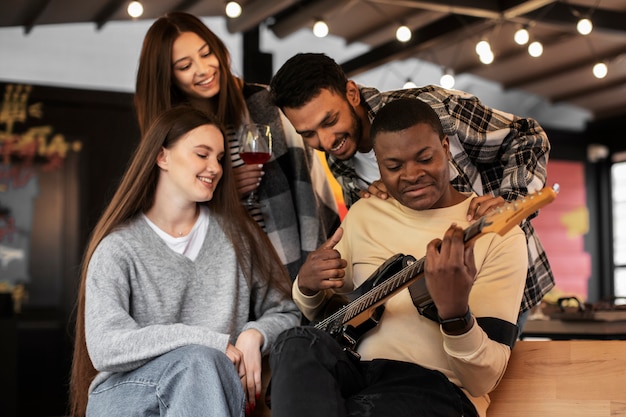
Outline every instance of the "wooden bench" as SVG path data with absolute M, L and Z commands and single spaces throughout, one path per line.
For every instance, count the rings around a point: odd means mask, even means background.
M 561 341 L 532 341 L 526 340 L 517 342 L 510 358 L 506 373 L 495 391 L 490 394 L 491 404 L 487 413 L 487 417 L 607 417 L 626 416 L 626 341 L 597 341 L 583 340 Z M 269 417 L 271 414 L 264 404 L 259 404 L 252 417 Z
M 505 375 L 495 391 L 490 394 L 491 404 L 488 410 L 488 417 L 545 417 L 550 416 L 583 417 L 605 417 L 626 416 L 626 341 L 588 340 L 554 341 L 526 341 L 518 341 L 512 353 Z

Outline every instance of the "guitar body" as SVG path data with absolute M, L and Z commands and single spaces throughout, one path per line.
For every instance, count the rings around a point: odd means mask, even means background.
M 359 315 L 359 323 L 343 323 L 343 318 L 328 322 L 329 317 L 355 300 L 365 295 L 375 287 L 398 273 L 416 260 L 412 255 L 396 254 L 388 259 L 371 274 L 364 283 L 351 293 L 334 295 L 326 301 L 320 312 L 311 323 L 317 327 L 328 332 L 347 350 L 354 355 L 359 356 L 354 350 L 359 339 L 368 331 L 377 326 L 384 311 L 384 304 L 373 306 L 364 314 Z

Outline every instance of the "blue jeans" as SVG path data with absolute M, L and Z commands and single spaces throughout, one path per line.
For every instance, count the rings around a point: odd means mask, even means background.
M 389 360 L 358 361 L 350 357 L 332 337 L 324 332 L 309 326 L 291 328 L 280 335 L 270 355 L 270 366 L 272 370 L 271 391 L 271 403 L 272 417 L 390 417 L 454 417 L 478 417 L 473 405 L 460 389 L 448 380 L 441 372 L 424 368 L 411 363 Z
M 140 417 L 164 416 L 189 417 L 209 416 L 222 417 L 240 417 L 244 415 L 245 401 L 243 387 L 234 365 L 224 353 L 215 349 L 197 345 L 191 345 L 176 349 L 154 359 L 133 371 L 115 374 L 93 389 L 89 396 L 87 411 L 87 417 Z

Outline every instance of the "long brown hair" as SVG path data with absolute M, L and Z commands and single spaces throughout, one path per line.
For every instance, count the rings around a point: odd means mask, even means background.
M 165 15 L 155 21 L 146 33 L 141 51 L 136 82 L 136 89 L 134 100 L 139 124 L 142 134 L 149 127 L 154 119 L 163 111 L 179 104 L 189 102 L 188 97 L 173 83 L 172 58 L 172 49 L 174 41 L 184 32 L 193 32 L 206 41 L 210 49 L 219 61 L 220 81 L 220 90 L 216 97 L 210 100 L 215 100 L 216 115 L 219 121 L 226 125 L 239 126 L 245 113 L 245 103 L 239 81 L 231 72 L 231 60 L 230 55 L 223 41 L 208 28 L 200 19 L 193 15 L 181 12 L 173 12 Z
M 141 140 L 111 201 L 106 208 L 91 234 L 82 262 L 78 298 L 73 362 L 71 371 L 70 392 L 70 414 L 74 417 L 81 417 L 85 415 L 88 397 L 88 387 L 97 373 L 88 355 L 85 337 L 85 283 L 90 260 L 98 244 L 109 234 L 119 226 L 141 213 L 147 211 L 154 203 L 159 171 L 156 161 L 161 147 L 170 148 L 185 134 L 199 126 L 208 124 L 218 126 L 223 131 L 214 117 L 186 106 L 178 106 L 163 113 L 159 116 Z M 240 202 L 236 189 L 230 158 L 222 158 L 223 174 L 211 201 L 206 203 L 212 215 L 216 217 L 234 247 L 238 261 L 244 271 L 250 271 L 244 265 L 253 265 L 255 269 L 266 282 L 280 290 L 286 298 L 290 296 L 290 279 L 272 245 L 264 232 L 251 218 Z M 249 283 L 253 277 L 246 276 Z

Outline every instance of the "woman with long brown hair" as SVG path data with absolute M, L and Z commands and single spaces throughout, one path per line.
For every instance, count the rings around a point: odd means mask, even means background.
M 156 20 L 145 35 L 140 57 L 136 82 L 135 105 L 140 127 L 143 132 L 154 118 L 164 110 L 181 103 L 185 103 L 215 116 L 225 126 L 239 194 L 242 198 L 257 189 L 262 206 L 248 211 L 266 232 L 293 280 L 308 254 L 325 242 L 339 224 L 337 206 L 319 158 L 312 149 L 306 146 L 291 124 L 270 101 L 267 86 L 245 82 L 231 72 L 230 54 L 221 39 L 198 18 L 184 12 L 172 12 Z M 238 130 L 245 123 L 262 123 L 270 126 L 273 139 L 272 159 L 263 165 L 245 165 L 239 156 Z
M 226 155 L 224 134 L 214 117 L 182 105 L 164 112 L 146 132 L 135 152 L 116 192 L 93 231 L 85 253 L 81 273 L 71 385 L 71 416 L 191 415 L 242 416 L 245 410 L 253 408 L 261 389 L 261 358 L 281 331 L 298 324 L 299 315 L 289 296 L 289 278 L 266 235 L 250 217 L 240 202 L 230 161 Z

